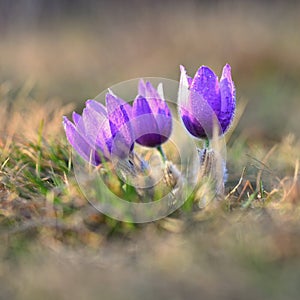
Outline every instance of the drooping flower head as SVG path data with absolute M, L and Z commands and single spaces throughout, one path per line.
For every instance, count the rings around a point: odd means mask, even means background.
M 129 119 L 131 118 L 131 106 L 127 103 L 110 92 L 106 96 L 106 107 L 100 103 L 94 100 L 87 100 L 86 105 L 81 116 L 73 111 L 73 124 L 67 117 L 63 117 L 63 123 L 66 135 L 69 142 L 81 157 L 95 166 L 100 164 L 103 159 L 110 160 L 113 153 L 121 158 L 128 156 L 128 154 L 133 148 L 134 140 L 133 135 L 130 129 Z
M 235 88 L 231 76 L 231 68 L 229 64 L 226 64 L 223 69 L 222 75 L 220 81 L 213 71 L 209 68 L 205 66 L 200 66 L 193 79 L 186 74 L 185 68 L 181 65 L 181 73 L 178 104 L 179 104 L 179 112 L 186 129 L 194 136 L 200 138 L 209 138 L 212 136 L 214 127 L 218 120 L 219 129 L 219 134 L 224 134 L 229 128 L 234 116 L 235 108 Z
M 171 134 L 172 130 L 172 118 L 170 110 L 166 102 L 165 102 L 161 83 L 156 90 L 151 83 L 140 80 L 138 88 L 138 95 L 133 103 L 133 120 L 136 142 L 141 145 L 148 147 L 157 147 L 167 141 Z

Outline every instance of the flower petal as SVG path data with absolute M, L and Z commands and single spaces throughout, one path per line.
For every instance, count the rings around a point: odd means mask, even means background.
M 76 125 L 80 122 L 81 118 L 81 116 L 75 112 L 72 113 L 72 118 L 75 125 Z
M 106 95 L 106 104 L 109 121 L 112 136 L 113 140 L 113 147 L 112 151 L 115 152 L 114 154 L 123 158 L 127 156 L 129 152 L 133 149 L 133 145 L 134 141 L 130 120 L 132 116 L 132 108 L 128 103 L 114 95 L 110 90 Z
M 197 120 L 189 111 L 182 107 L 180 110 L 180 114 L 185 127 L 189 132 L 189 133 L 198 138 L 204 138 L 207 136 L 205 131 L 202 126 Z
M 95 151 L 91 146 L 85 139 L 77 130 L 74 124 L 70 121 L 64 115 L 63 120 L 63 125 L 65 130 L 66 136 L 69 142 L 79 155 L 84 159 L 94 165 L 98 165 L 99 164 L 99 160 L 98 159 L 96 154 L 95 156 Z
M 141 79 L 139 80 L 138 89 L 138 95 L 142 96 L 143 97 L 147 97 L 146 92 L 146 87 L 145 83 L 143 79 Z
M 96 138 L 97 134 L 101 127 L 102 119 L 99 121 L 97 117 L 98 114 L 90 109 L 86 107 L 85 109 L 84 107 L 82 114 L 82 118 L 84 126 L 84 135 L 85 137 L 91 145 L 95 145 Z
M 85 137 L 88 142 L 98 151 L 100 151 L 103 156 L 108 160 L 110 156 L 110 146 L 111 135 L 108 118 L 103 114 L 98 113 L 96 110 L 92 109 L 92 106 L 88 105 L 83 111 L 82 117 L 83 119 L 85 130 Z
M 113 138 L 110 131 L 109 121 L 105 122 L 103 128 L 99 132 L 96 139 L 96 145 L 97 149 L 101 149 L 100 157 L 103 155 L 105 159 L 106 159 L 110 160 L 111 156 L 112 148 Z
M 139 82 L 138 89 L 138 93 L 141 97 L 142 96 L 147 99 L 158 98 L 160 98 L 160 96 L 158 92 L 153 86 L 150 82 L 147 81 L 146 83 L 141 79 Z
M 231 77 L 231 68 L 229 64 L 226 64 L 223 69 L 222 76 L 220 82 L 221 104 L 221 109 L 218 118 L 222 128 L 223 133 L 225 133 L 228 129 L 229 128 L 234 116 L 236 103 L 235 98 L 235 89 L 234 84 Z
M 159 87 L 159 91 L 154 88 L 150 82 L 146 82 L 145 87 L 145 92 L 146 96 L 140 95 L 145 98 L 148 103 L 152 113 L 155 115 L 161 114 L 164 115 L 171 116 L 171 113 L 169 108 L 163 96 L 163 89 L 162 84 L 159 84 L 158 89 Z M 160 94 L 162 94 L 162 98 L 161 96 Z
M 202 96 L 204 100 L 208 103 L 216 114 L 218 116 L 221 106 L 221 99 L 219 87 L 218 78 L 213 71 L 209 68 L 205 66 L 201 66 L 196 73 L 190 87 L 191 91 L 197 93 Z M 191 101 L 198 101 L 195 96 Z
M 128 123 L 132 114 L 131 107 L 129 104 L 120 98 L 116 96 L 110 91 L 110 92 L 106 94 L 106 103 L 107 111 L 111 129 L 112 135 L 113 136 L 117 135 L 116 134 L 119 130 L 124 124 Z
M 94 110 L 100 114 L 106 117 L 107 117 L 107 111 L 105 107 L 101 102 L 100 104 L 100 102 L 90 99 L 86 101 L 86 107 L 90 108 Z
M 146 96 L 148 96 L 145 98 L 154 98 L 159 99 L 160 97 L 159 93 L 157 91 L 149 81 L 147 81 L 146 84 L 146 92 L 147 92 Z
M 191 134 L 199 138 L 207 138 L 205 137 L 211 138 L 213 134 L 215 127 L 220 134 L 221 131 L 217 116 L 212 108 L 209 104 L 203 97 L 202 95 L 197 92 L 190 90 L 189 93 L 189 107 L 182 107 L 184 106 L 179 107 L 179 111 L 182 119 L 186 127 Z

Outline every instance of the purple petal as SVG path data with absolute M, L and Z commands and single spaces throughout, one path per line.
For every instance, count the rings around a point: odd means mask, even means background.
M 96 138 L 99 131 L 101 127 L 103 120 L 102 118 L 97 119 L 98 113 L 86 107 L 86 108 L 83 109 L 82 117 L 84 125 L 84 135 L 91 145 L 95 145 Z
M 141 96 L 138 96 L 134 101 L 133 103 L 132 112 L 133 117 L 139 116 L 145 114 L 152 114 L 152 111 L 150 107 L 148 102 L 145 97 Z M 154 119 L 154 116 L 153 117 Z
M 72 118 L 75 125 L 76 125 L 80 122 L 81 118 L 81 116 L 75 112 L 72 113 Z
M 160 98 L 160 96 L 156 89 L 154 88 L 150 82 L 146 82 L 146 83 L 141 79 L 139 82 L 138 89 L 138 93 L 141 97 L 142 96 L 147 99 L 158 98 Z
M 155 114 L 156 121 L 160 132 L 164 139 L 162 140 L 166 141 L 167 138 L 170 137 L 172 130 L 172 117 L 171 112 L 166 102 L 163 100 L 158 99 L 156 102 L 158 109 Z M 150 106 L 152 109 L 153 105 L 150 100 Z
M 99 113 L 95 110 L 90 107 L 92 106 L 87 106 L 83 111 L 82 117 L 83 119 L 85 131 L 85 136 L 86 140 L 96 149 L 101 152 L 101 154 L 108 160 L 110 156 L 110 149 L 109 145 L 111 138 L 111 134 L 109 124 L 107 117 Z
M 157 115 L 158 114 L 166 115 L 167 116 L 171 116 L 171 113 L 169 108 L 166 102 L 163 100 L 159 98 L 151 98 L 147 99 L 148 104 L 153 114 Z
M 170 135 L 170 133 L 169 132 L 165 133 L 165 131 L 161 130 L 155 125 L 149 126 L 145 126 L 145 122 L 149 123 L 154 121 L 150 114 L 148 114 L 141 117 L 141 116 L 135 119 L 134 124 L 137 124 L 136 129 L 137 127 L 136 134 L 137 137 L 136 142 L 139 144 L 146 147 L 156 147 L 162 144 L 168 140 Z M 157 118 L 162 120 L 161 121 L 167 117 L 161 115 Z
M 145 98 L 160 98 L 160 96 L 157 91 L 150 82 L 147 81 L 146 84 L 146 92 L 147 92 L 146 96 L 148 96 Z
M 63 123 L 66 135 L 67 138 L 69 142 L 80 156 L 87 161 L 94 165 L 98 165 L 100 163 L 99 162 L 96 155 L 95 156 L 95 151 L 91 146 L 85 139 L 77 130 L 73 123 L 71 122 L 64 116 L 63 119 Z
M 107 116 L 107 112 L 105 106 L 99 102 L 91 99 L 86 101 L 86 107 L 90 108 L 94 110 L 100 114 L 104 116 Z
M 132 113 L 132 109 L 130 105 L 126 102 L 120 98 L 117 97 L 111 93 L 107 93 L 106 96 L 106 104 L 108 116 L 110 123 L 112 135 L 114 137 L 119 130 L 125 124 L 129 122 Z
M 132 116 L 132 109 L 130 105 L 122 99 L 117 97 L 110 92 L 106 94 L 106 104 L 109 121 L 111 131 L 114 141 L 113 146 L 115 154 L 121 157 L 126 157 L 128 153 L 133 147 L 133 141 L 134 143 L 133 135 L 130 123 L 130 120 Z
M 179 112 L 184 123 L 189 132 L 193 135 L 199 138 L 212 137 L 215 127 L 221 134 L 221 129 L 218 121 L 217 116 L 214 111 L 208 103 L 203 98 L 199 93 L 193 91 L 189 91 L 189 95 L 190 107 L 179 106 Z
M 146 87 L 145 83 L 143 79 L 140 79 L 138 86 L 138 94 L 143 97 L 147 97 L 146 92 Z
M 204 138 L 207 136 L 205 131 L 201 125 L 197 120 L 189 111 L 184 108 L 180 108 L 180 112 L 182 120 L 186 128 L 189 132 L 189 133 L 198 138 Z
M 218 78 L 213 71 L 209 68 L 205 66 L 201 66 L 196 73 L 190 87 L 191 91 L 197 93 L 202 96 L 202 97 L 211 107 L 217 116 L 219 114 L 221 106 L 221 99 L 219 87 Z M 198 100 L 197 97 L 193 97 L 192 102 L 194 101 L 194 107 L 196 107 L 198 101 L 202 101 L 204 101 L 200 99 Z
M 169 116 L 171 116 L 171 113 L 169 108 L 167 104 L 163 98 L 161 97 L 159 92 L 154 88 L 150 82 L 146 82 L 146 84 L 141 80 L 139 84 L 139 90 L 144 94 L 138 94 L 141 96 L 146 99 L 148 103 L 152 113 L 157 114 L 161 114 Z M 163 95 L 162 87 L 160 84 L 160 91 Z M 145 90 L 140 90 L 142 85 L 144 89 L 145 87 Z
M 222 75 L 220 83 L 221 101 L 221 109 L 218 118 L 222 128 L 223 133 L 225 133 L 228 129 L 233 119 L 235 110 L 235 89 L 234 84 L 231 77 L 231 68 L 229 64 L 226 64 L 223 69 Z
M 86 105 L 86 107 L 93 111 L 94 116 L 90 116 L 98 120 L 99 121 L 97 122 L 102 124 L 100 129 L 97 133 L 96 138 L 96 147 L 102 150 L 102 155 L 107 159 L 111 158 L 110 157 L 111 150 L 112 144 L 112 136 L 106 108 L 103 104 L 97 101 L 93 100 L 87 100 Z M 97 112 L 97 115 L 95 115 L 95 112 Z
M 100 131 L 96 139 L 96 145 L 97 149 L 101 149 L 100 157 L 102 154 L 106 160 L 107 159 L 110 160 L 111 156 L 113 139 L 111 134 L 110 129 L 109 123 L 107 120 L 104 125 L 103 130 Z

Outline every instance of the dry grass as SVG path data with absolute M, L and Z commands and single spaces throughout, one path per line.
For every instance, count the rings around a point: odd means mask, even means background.
M 27 299 L 40 298 L 79 299 L 83 298 L 98 299 L 100 294 L 102 299 L 140 299 L 141 295 L 147 299 L 161 299 L 166 297 L 198 299 L 200 294 L 208 299 L 242 297 L 247 299 L 269 297 L 276 299 L 297 299 L 300 254 L 299 227 L 300 199 L 299 164 L 300 143 L 291 135 L 287 136 L 280 142 L 272 146 L 247 138 L 242 134 L 229 140 L 228 155 L 229 180 L 226 186 L 226 199 L 217 207 L 211 205 L 203 209 L 188 210 L 189 204 L 169 217 L 151 224 L 139 225 L 120 223 L 102 215 L 89 206 L 78 189 L 71 166 L 70 152 L 62 131 L 61 115 L 71 110 L 70 106 L 50 103 L 42 106 L 28 96 L 22 87 L 16 97 L 19 101 L 6 106 L 9 111 L 1 116 L 4 133 L 1 141 L 0 234 L 2 261 L 0 265 L 1 295 L 3 299 Z M 29 100 L 32 104 L 26 107 Z

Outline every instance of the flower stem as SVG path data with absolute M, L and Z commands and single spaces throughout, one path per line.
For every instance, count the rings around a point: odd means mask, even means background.
M 156 147 L 160 154 L 164 163 L 167 161 L 166 155 L 165 154 L 161 146 L 162 145 Z
M 204 144 L 204 148 L 209 148 L 210 144 L 210 142 L 208 138 L 206 140 L 205 138 Z

